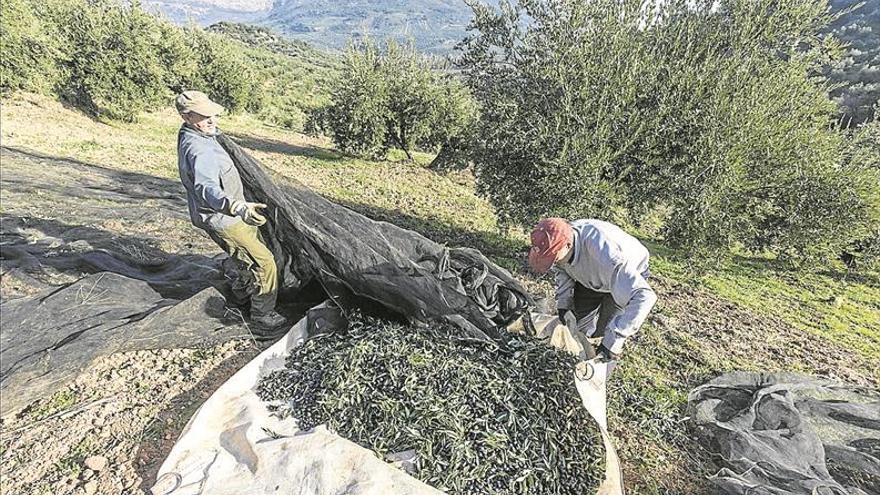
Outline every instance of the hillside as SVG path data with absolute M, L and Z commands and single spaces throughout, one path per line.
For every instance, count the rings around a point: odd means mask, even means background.
M 399 0 L 376 2 L 361 0 L 330 1 L 326 0 L 282 0 L 251 2 L 236 0 L 188 0 L 177 2 L 150 0 L 145 5 L 158 9 L 172 20 L 179 23 L 194 21 L 202 25 L 207 25 L 222 21 L 247 22 L 272 27 L 287 35 L 325 48 L 342 49 L 352 37 L 367 35 L 381 39 L 388 37 L 403 40 L 413 39 L 420 50 L 435 53 L 449 53 L 465 35 L 472 12 L 463 0 Z M 497 4 L 497 0 L 489 0 L 488 4 Z
M 846 115 L 855 123 L 860 123 L 871 119 L 874 114 L 873 107 L 880 98 L 880 0 L 866 0 L 862 6 L 840 17 L 832 26 L 835 35 L 849 47 L 841 61 L 831 71 L 829 75 L 832 82 L 842 85 L 836 90 L 832 94 L 845 110 Z M 831 0 L 832 9 L 841 10 L 858 3 L 852 0 Z
M 257 21 L 271 9 L 274 0 L 182 0 L 176 1 L 154 0 L 145 0 L 142 4 L 146 9 L 160 11 L 172 21 L 182 24 L 193 22 L 202 25 L 206 25 L 222 21 L 253 22 Z
M 281 35 L 274 31 L 260 26 L 248 24 L 227 22 L 219 22 L 209 26 L 206 30 L 222 35 L 240 42 L 253 48 L 262 48 L 274 53 L 290 57 L 310 59 L 318 63 L 327 62 L 331 59 L 305 42 Z
M 469 7 L 462 0 L 397 0 L 382 2 L 373 2 L 361 0 L 332 1 L 328 0 L 277 0 L 265 18 L 260 21 L 298 38 L 334 48 L 343 48 L 350 38 L 368 35 L 379 38 L 392 37 L 401 40 L 413 38 L 418 48 L 427 52 L 442 53 L 451 51 L 457 42 L 465 36 L 468 23 L 472 15 Z
M 261 120 L 294 129 L 302 129 L 308 109 L 320 103 L 327 97 L 326 89 L 329 82 L 340 68 L 340 59 L 333 54 L 317 49 L 305 42 L 287 38 L 263 27 L 244 24 L 223 22 L 211 26 L 205 30 L 220 35 L 238 47 L 241 54 L 255 73 L 254 81 L 259 84 L 262 101 L 258 114 Z
M 873 386 L 880 382 L 880 284 L 875 273 L 857 277 L 831 268 L 817 272 L 796 272 L 760 258 L 738 257 L 704 275 L 694 275 L 677 253 L 645 237 L 652 256 L 653 282 L 661 301 L 636 339 L 609 393 L 610 424 L 621 451 L 627 485 L 634 494 L 705 493 L 709 462 L 689 437 L 684 426 L 687 391 L 725 370 L 800 371 Z M 144 115 L 137 124 L 101 123 L 45 97 L 26 95 L 3 102 L 3 239 L 23 237 L 34 243 L 70 242 L 87 236 L 92 245 L 156 258 L 187 254 L 215 255 L 218 249 L 189 225 L 186 212 L 161 197 L 179 198 L 183 193 L 176 176 L 174 142 L 179 120 L 171 109 Z M 51 399 L 36 404 L 19 417 L 6 419 L 2 446 L 3 492 L 63 493 L 83 483 L 82 460 L 90 455 L 106 453 L 112 465 L 92 478 L 109 493 L 114 485 L 134 487 L 139 494 L 152 484 L 150 477 L 192 412 L 216 384 L 256 352 L 253 348 L 224 346 L 199 351 L 147 352 L 113 356 Z M 378 219 L 391 221 L 453 246 L 474 246 L 517 274 L 536 294 L 549 294 L 550 280 L 529 275 L 525 268 L 525 234 L 519 231 L 501 232 L 490 204 L 475 195 L 474 177 L 466 172 L 437 175 L 424 167 L 431 156 L 417 155 L 417 163 L 362 160 L 338 154 L 324 142 L 266 124 L 247 114 L 222 119 L 221 126 L 280 177 L 294 177 L 328 197 Z M 2 277 L 3 298 L 27 294 L 30 279 L 15 271 Z M 128 194 L 115 183 L 124 179 L 151 183 L 158 200 Z M 102 399 L 110 392 L 113 400 L 78 414 L 58 414 Z M 60 284 L 80 274 L 59 272 L 41 283 Z M 87 194 L 73 197 L 63 192 L 88 183 Z M 40 125 L 37 115 L 51 117 L 53 126 Z M 115 371 L 121 379 L 108 386 L 105 378 Z
M 367 34 L 379 39 L 390 37 L 400 40 L 413 39 L 420 50 L 447 55 L 466 34 L 472 11 L 462 0 L 398 0 L 383 2 L 372 2 L 361 0 L 330 1 L 326 0 L 263 0 L 256 2 L 244 2 L 240 0 L 188 0 L 173 2 L 151 0 L 144 4 L 160 10 L 171 19 L 181 24 L 192 20 L 204 26 L 223 21 L 244 22 L 271 27 L 293 39 L 307 41 L 317 46 L 333 49 L 344 48 L 349 39 Z M 873 115 L 872 107 L 880 97 L 880 0 L 865 0 L 863 6 L 840 17 L 831 28 L 848 47 L 842 61 L 828 71 L 832 82 L 841 86 L 832 95 L 844 108 L 845 113 L 856 123 L 865 121 Z M 829 0 L 832 10 L 839 12 L 863 2 L 858 0 Z M 498 0 L 492 0 L 486 3 L 497 5 Z

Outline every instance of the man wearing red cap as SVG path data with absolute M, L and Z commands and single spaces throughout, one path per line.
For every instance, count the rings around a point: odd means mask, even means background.
M 609 359 L 617 359 L 622 350 L 625 340 L 637 331 L 656 302 L 657 296 L 647 282 L 649 254 L 644 245 L 615 225 L 599 220 L 579 220 L 570 222 L 560 218 L 546 218 L 539 222 L 531 235 L 530 266 L 537 273 L 545 273 L 555 265 L 556 299 L 560 321 L 572 329 L 576 328 L 588 337 L 603 336 L 597 353 Z M 604 336 L 600 331 L 600 318 L 604 324 Z

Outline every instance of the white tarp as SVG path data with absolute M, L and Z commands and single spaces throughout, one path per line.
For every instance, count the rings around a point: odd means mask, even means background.
M 261 377 L 283 367 L 288 350 L 306 340 L 306 319 L 302 319 L 280 340 L 256 357 L 217 389 L 190 420 L 159 470 L 157 481 L 151 491 L 155 495 L 236 495 L 277 493 L 282 494 L 336 495 L 381 494 L 434 494 L 440 492 L 377 457 L 374 453 L 321 427 L 308 432 L 300 432 L 291 419 L 281 420 L 272 416 L 255 392 Z M 615 495 L 623 493 L 617 456 L 606 427 L 605 378 L 614 363 L 587 367 L 582 362 L 579 376 L 593 375 L 591 380 L 576 380 L 576 385 L 586 407 L 600 427 L 606 450 L 606 481 L 596 495 Z M 551 342 L 574 353 L 578 352 L 577 342 L 556 319 L 539 318 L 542 335 L 552 336 Z

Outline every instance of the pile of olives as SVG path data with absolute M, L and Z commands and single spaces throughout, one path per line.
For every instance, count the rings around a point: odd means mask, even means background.
M 278 415 L 294 418 L 305 432 L 320 424 L 382 456 L 414 449 L 417 456 L 415 476 L 438 489 L 458 494 L 513 493 L 556 494 L 592 493 L 604 477 L 604 452 L 597 426 L 584 409 L 574 386 L 575 358 L 531 337 L 504 332 L 503 342 L 485 343 L 460 338 L 459 328 L 439 322 L 428 329 L 357 314 L 350 315 L 348 328 L 315 336 L 290 352 L 284 369 L 268 375 L 260 384 L 258 393 Z

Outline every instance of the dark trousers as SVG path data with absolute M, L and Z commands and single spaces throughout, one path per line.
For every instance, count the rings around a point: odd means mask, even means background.
M 623 308 L 617 305 L 610 293 L 597 292 L 577 282 L 574 289 L 572 310 L 577 318 L 578 330 L 588 337 L 598 337 L 604 335 L 608 322 L 622 312 Z

